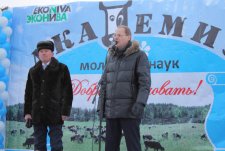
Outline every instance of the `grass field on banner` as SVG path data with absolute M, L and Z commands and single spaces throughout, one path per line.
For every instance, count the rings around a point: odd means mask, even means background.
M 145 147 L 143 137 L 143 135 L 151 135 L 155 141 L 159 142 L 164 147 L 166 151 L 213 151 L 213 147 L 207 139 L 206 137 L 201 137 L 204 133 L 204 124 L 188 123 L 181 124 L 156 125 L 141 125 L 141 138 L 142 150 L 144 151 Z M 90 130 L 92 128 L 93 122 L 83 122 L 67 121 L 63 128 L 64 134 L 63 139 L 64 147 L 64 151 L 92 151 L 92 146 L 94 151 L 98 151 L 98 144 L 94 142 L 94 136 L 91 137 Z M 29 129 L 25 128 L 25 123 L 12 121 L 7 121 L 6 130 L 6 148 L 15 149 L 25 149 L 29 146 L 23 146 L 24 141 L 25 143 L 26 138 L 30 138 L 33 132 L 33 128 Z M 126 151 L 126 146 L 125 141 L 123 136 L 121 143 L 121 151 Z M 77 139 L 77 138 L 73 141 L 71 141 L 71 137 L 75 135 L 75 132 L 81 136 L 83 135 L 83 139 Z M 97 128 L 98 122 L 96 122 L 95 127 L 95 135 L 99 134 Z M 102 144 L 102 150 L 104 150 L 104 141 Z M 30 149 L 34 149 L 32 144 Z M 148 149 L 149 151 L 153 151 L 153 149 Z M 105 125 L 105 123 L 102 124 Z

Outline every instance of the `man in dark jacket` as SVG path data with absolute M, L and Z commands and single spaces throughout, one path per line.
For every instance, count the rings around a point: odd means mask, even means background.
M 47 151 L 46 144 L 46 140 L 47 132 L 50 137 L 50 143 L 52 151 L 63 151 L 62 138 L 63 134 L 62 129 L 62 125 L 64 121 L 70 114 L 72 104 L 73 96 L 71 80 L 69 71 L 66 65 L 59 62 L 53 57 L 54 45 L 53 41 L 40 41 L 37 45 L 38 54 L 40 61 L 35 64 L 29 71 L 26 85 L 25 94 L 24 114 L 26 122 L 32 119 L 33 126 L 34 130 L 34 146 L 35 150 L 42 151 Z
M 144 111 L 144 108 L 147 102 L 149 94 L 151 81 L 150 76 L 150 67 L 147 56 L 144 52 L 139 49 L 139 44 L 135 41 L 131 42 L 131 33 L 130 29 L 126 26 L 119 26 L 116 31 L 114 35 L 114 39 L 116 44 L 109 48 L 107 57 L 105 70 L 102 76 L 101 81 L 100 97 L 99 98 L 98 110 L 103 111 L 104 117 L 106 117 L 106 138 L 105 151 L 119 151 L 121 138 L 123 133 L 125 137 L 127 149 L 129 151 L 141 151 L 140 136 L 140 128 L 141 118 Z

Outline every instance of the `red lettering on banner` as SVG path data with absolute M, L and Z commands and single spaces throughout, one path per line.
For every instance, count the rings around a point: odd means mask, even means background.
M 170 85 L 171 81 L 169 80 L 167 80 L 167 81 L 163 83 L 161 87 L 157 88 L 150 88 L 150 95 L 196 95 L 197 92 L 203 82 L 203 80 L 200 80 L 198 85 L 196 89 L 194 89 L 194 90 L 189 87 L 185 87 L 187 88 L 183 87 L 182 88 L 180 87 L 170 87 Z
M 194 93 L 194 96 L 196 94 L 199 88 L 203 82 L 203 80 L 200 80 L 200 81 Z
M 72 82 L 73 90 L 73 95 L 86 95 L 88 96 L 87 101 L 90 101 L 90 98 L 96 94 L 97 92 L 97 82 L 90 85 L 89 82 L 90 81 L 86 79 L 82 80 L 74 79 L 70 82 Z
M 150 95 L 196 95 L 199 89 L 203 82 L 203 80 L 200 80 L 196 88 L 184 87 L 172 87 L 170 86 L 171 82 L 171 80 L 166 80 L 161 86 L 157 88 L 150 88 Z M 73 91 L 73 95 L 76 95 L 87 96 L 87 101 L 90 101 L 91 97 L 92 97 L 97 93 L 97 82 L 91 84 L 87 79 L 80 80 L 76 79 L 75 79 L 72 80 Z

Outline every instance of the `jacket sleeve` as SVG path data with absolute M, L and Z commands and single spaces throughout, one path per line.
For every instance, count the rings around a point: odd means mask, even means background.
M 146 105 L 149 95 L 151 83 L 150 71 L 150 67 L 148 59 L 146 54 L 145 54 L 142 50 L 141 55 L 137 61 L 137 65 L 136 72 L 137 76 L 138 90 L 137 98 L 136 102 L 139 103 Z
M 30 74 L 30 70 L 28 74 L 25 90 L 24 103 L 24 116 L 27 114 L 31 114 L 32 106 L 32 82 Z
M 69 116 L 70 114 L 70 113 L 72 106 L 73 96 L 73 92 L 71 80 L 70 74 L 67 66 L 66 65 L 63 69 L 64 75 L 63 84 L 62 82 L 63 88 L 62 87 L 63 91 L 62 106 L 62 112 L 61 110 L 62 115 Z
M 107 77 L 106 73 L 107 63 L 109 56 L 109 55 L 108 53 L 105 61 L 105 68 L 103 73 L 99 82 L 100 89 L 99 92 L 99 96 L 97 108 L 97 112 L 99 112 L 100 117 L 104 117 L 103 114 L 104 116 L 104 112 L 106 97 L 106 86 L 107 82 L 106 79 L 107 81 L 106 75 Z
M 103 114 L 104 110 L 103 112 L 104 108 L 104 105 L 106 97 L 106 73 L 104 72 L 101 77 L 99 84 L 100 85 L 99 96 L 97 108 L 97 111 L 101 114 Z

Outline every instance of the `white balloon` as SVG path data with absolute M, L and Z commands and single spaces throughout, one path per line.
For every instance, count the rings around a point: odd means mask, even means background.
M 5 74 L 8 75 L 9 75 L 9 69 L 8 67 L 5 71 Z
M 2 31 L 8 36 L 6 37 L 10 37 L 10 36 L 12 33 L 12 29 L 11 28 L 7 26 L 8 27 L 4 27 Z
M 7 58 L 5 58 L 1 60 L 1 64 L 4 68 L 8 69 L 6 68 L 9 68 L 10 64 L 10 60 Z
M 8 19 L 6 17 L 2 16 L 1 18 L 0 16 L 0 26 L 5 27 L 8 23 Z
M 0 60 L 4 58 L 6 58 L 7 54 L 6 50 L 4 48 L 0 48 Z
M 0 133 L 2 133 L 3 134 L 5 130 L 5 125 L 3 121 L 0 121 Z
M 2 91 L 4 92 L 0 93 L 0 97 L 3 101 L 7 102 L 5 101 L 8 101 L 9 96 L 7 91 Z
M 6 88 L 6 86 L 4 82 L 2 81 L 0 81 L 0 93 L 4 91 Z

